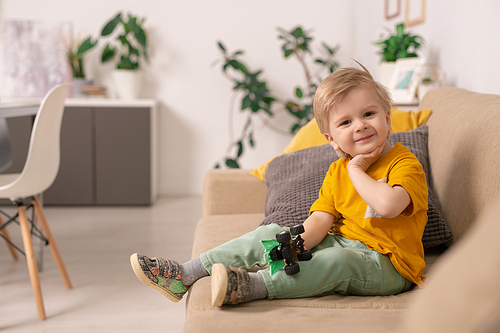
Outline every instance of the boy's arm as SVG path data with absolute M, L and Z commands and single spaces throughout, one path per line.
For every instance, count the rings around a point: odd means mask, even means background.
M 334 222 L 334 217 L 332 214 L 320 211 L 314 211 L 304 222 L 303 224 L 305 231 L 301 236 L 304 240 L 304 245 L 306 249 L 310 249 L 319 244 L 331 229 Z
M 397 216 L 405 210 L 411 202 L 411 198 L 405 189 L 400 186 L 392 186 L 386 183 L 378 182 L 365 173 L 369 166 L 379 158 L 383 152 L 383 148 L 379 147 L 374 151 L 368 154 L 363 155 L 359 155 L 352 159 L 348 166 L 349 175 L 352 182 L 358 193 L 366 203 L 380 215 L 387 218 L 392 218 Z

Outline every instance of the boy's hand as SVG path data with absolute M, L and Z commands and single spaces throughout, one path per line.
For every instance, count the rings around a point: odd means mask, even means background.
M 361 154 L 356 156 L 352 158 L 348 165 L 348 169 L 350 170 L 353 168 L 361 169 L 364 172 L 376 161 L 381 157 L 384 151 L 385 147 L 385 142 L 383 145 L 378 147 L 373 151 L 369 153 L 365 154 Z
M 380 215 L 387 218 L 392 218 L 402 213 L 407 206 L 411 203 L 411 199 L 407 191 L 402 187 L 398 185 L 393 187 L 387 183 L 378 181 L 370 177 L 366 172 L 369 167 L 383 155 L 385 148 L 389 149 L 391 147 L 384 144 L 368 154 L 357 155 L 349 162 L 348 167 L 349 176 L 358 193 L 365 202 L 369 206 Z

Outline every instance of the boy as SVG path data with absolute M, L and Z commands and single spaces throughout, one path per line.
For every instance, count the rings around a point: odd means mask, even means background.
M 314 111 L 320 130 L 341 158 L 330 166 L 317 200 L 310 209 L 310 215 L 304 222 L 305 232 L 301 235 L 313 255 L 312 260 L 300 262 L 301 272 L 295 275 L 286 275 L 283 269 L 271 276 L 269 268 L 254 273 L 246 271 L 253 267 L 266 265 L 260 240 L 272 239 L 282 228 L 275 224 L 260 227 L 253 231 L 219 246 L 182 265 L 174 261 L 134 254 L 130 257 L 134 272 L 143 283 L 156 289 L 173 301 L 179 301 L 192 283 L 202 277 L 212 275 L 212 304 L 216 306 L 246 302 L 257 299 L 290 298 L 306 297 L 328 292 L 335 292 L 346 295 L 392 295 L 406 291 L 414 284 L 421 285 L 425 263 L 421 239 L 427 220 L 427 189 L 425 176 L 420 164 L 414 155 L 399 143 L 394 146 L 389 145 L 391 99 L 386 89 L 374 80 L 363 66 L 363 70 L 346 68 L 334 72 L 321 83 L 315 94 Z

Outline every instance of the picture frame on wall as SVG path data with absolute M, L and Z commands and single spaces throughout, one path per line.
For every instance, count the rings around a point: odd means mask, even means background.
M 401 9 L 401 0 L 385 0 L 384 6 L 384 10 L 385 20 L 389 20 L 398 16 L 399 16 Z M 391 12 L 392 7 L 396 7 L 396 9 Z
M 425 0 L 405 0 L 405 6 L 404 23 L 406 27 L 409 27 L 421 23 L 425 22 Z
M 395 104 L 414 104 L 418 103 L 418 99 L 416 95 L 416 92 L 418 84 L 419 73 L 426 59 L 421 58 L 406 58 L 404 59 L 398 59 L 395 66 L 390 83 L 388 87 Z

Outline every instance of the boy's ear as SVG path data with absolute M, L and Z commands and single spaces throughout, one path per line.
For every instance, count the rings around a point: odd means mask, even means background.
M 323 133 L 323 134 L 330 145 L 332 145 L 333 148 L 337 151 L 339 148 L 338 144 L 335 141 L 332 136 L 327 133 Z
M 391 114 L 389 113 L 387 113 L 386 118 L 387 118 L 387 122 L 389 131 L 393 130 L 392 129 L 391 120 Z

